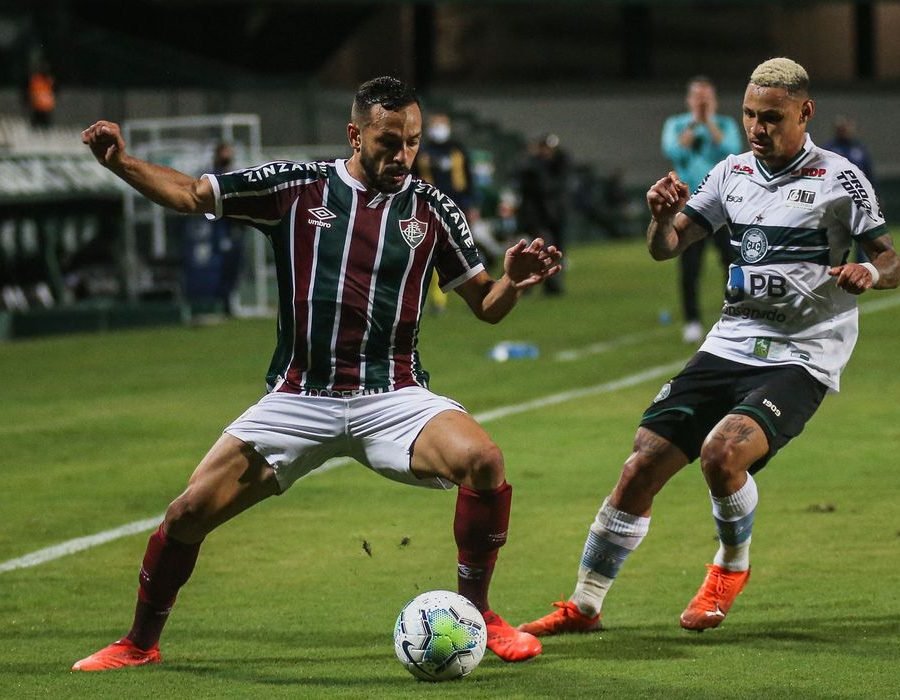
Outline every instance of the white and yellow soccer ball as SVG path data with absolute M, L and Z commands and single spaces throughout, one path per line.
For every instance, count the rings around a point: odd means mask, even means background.
M 435 590 L 420 594 L 407 603 L 400 612 L 394 628 L 395 652 L 402 665 L 417 679 L 429 681 L 443 681 L 459 679 L 468 675 L 478 666 L 486 650 L 487 631 L 483 616 L 468 599 L 454 592 L 443 590 Z

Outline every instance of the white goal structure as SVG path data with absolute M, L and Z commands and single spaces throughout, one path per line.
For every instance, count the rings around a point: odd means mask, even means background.
M 123 133 L 130 152 L 145 160 L 197 176 L 211 170 L 213 153 L 217 143 L 226 142 L 232 145 L 234 152 L 234 169 L 262 163 L 260 117 L 254 114 L 217 114 L 168 118 L 129 120 L 123 123 Z M 179 229 L 180 217 L 151 202 L 130 188 L 125 188 L 123 198 L 124 238 L 123 261 L 126 292 L 129 299 L 134 301 L 156 293 L 172 292 L 178 295 L 178 275 L 174 272 L 183 246 Z M 274 276 L 269 251 L 262 235 L 245 236 L 245 259 L 234 311 L 241 315 L 269 315 L 272 311 L 270 283 Z

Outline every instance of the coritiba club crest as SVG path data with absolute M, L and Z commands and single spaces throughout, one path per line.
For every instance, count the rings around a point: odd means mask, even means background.
M 427 222 L 421 221 L 413 217 L 412 218 L 399 221 L 399 227 L 402 234 L 409 246 L 414 249 L 421 243 L 425 236 L 427 231 Z
M 764 231 L 758 228 L 750 228 L 743 234 L 741 242 L 741 256 L 746 262 L 753 263 L 760 261 L 765 256 L 769 249 L 769 243 L 766 235 Z

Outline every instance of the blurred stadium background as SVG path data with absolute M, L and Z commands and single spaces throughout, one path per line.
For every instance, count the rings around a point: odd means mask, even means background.
M 213 144 L 222 139 L 234 142 L 238 167 L 273 158 L 303 159 L 346 155 L 344 129 L 355 85 L 386 72 L 415 83 L 427 108 L 450 110 L 456 133 L 474 154 L 484 216 L 500 231 L 503 197 L 515 198 L 512 175 L 529 141 L 542 132 L 555 132 L 576 163 L 570 186 L 572 215 L 568 240 L 581 242 L 640 235 L 643 225 L 643 192 L 668 166 L 659 151 L 659 130 L 665 116 L 682 109 L 685 81 L 694 74 L 707 74 L 719 84 L 720 111 L 739 117 L 740 99 L 748 73 L 761 59 L 786 54 L 806 65 L 820 109 L 810 129 L 816 142 L 825 142 L 837 114 L 852 116 L 871 153 L 887 218 L 900 209 L 900 139 L 895 138 L 900 92 L 900 2 L 759 2 L 652 0 L 442 2 L 267 0 L 40 0 L 0 0 L 0 339 L 158 323 L 180 323 L 217 308 L 185 298 L 184 277 L 205 243 L 202 234 L 132 195 L 95 163 L 80 142 L 79 131 L 100 117 L 125 123 L 134 152 L 196 174 L 208 169 Z M 267 312 L 271 277 L 262 240 L 249 235 L 238 309 L 244 314 Z M 56 79 L 56 106 L 50 127 L 31 127 L 23 102 L 23 83 L 38 59 L 47 59 Z

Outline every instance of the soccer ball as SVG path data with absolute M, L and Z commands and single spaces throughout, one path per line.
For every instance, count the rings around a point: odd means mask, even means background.
M 417 679 L 431 681 L 443 681 L 463 678 L 472 672 L 480 662 L 485 652 L 487 636 L 486 624 L 481 614 L 471 602 L 459 594 L 444 590 L 436 590 L 420 594 L 405 605 L 398 616 L 394 630 L 395 652 L 402 665 Z

